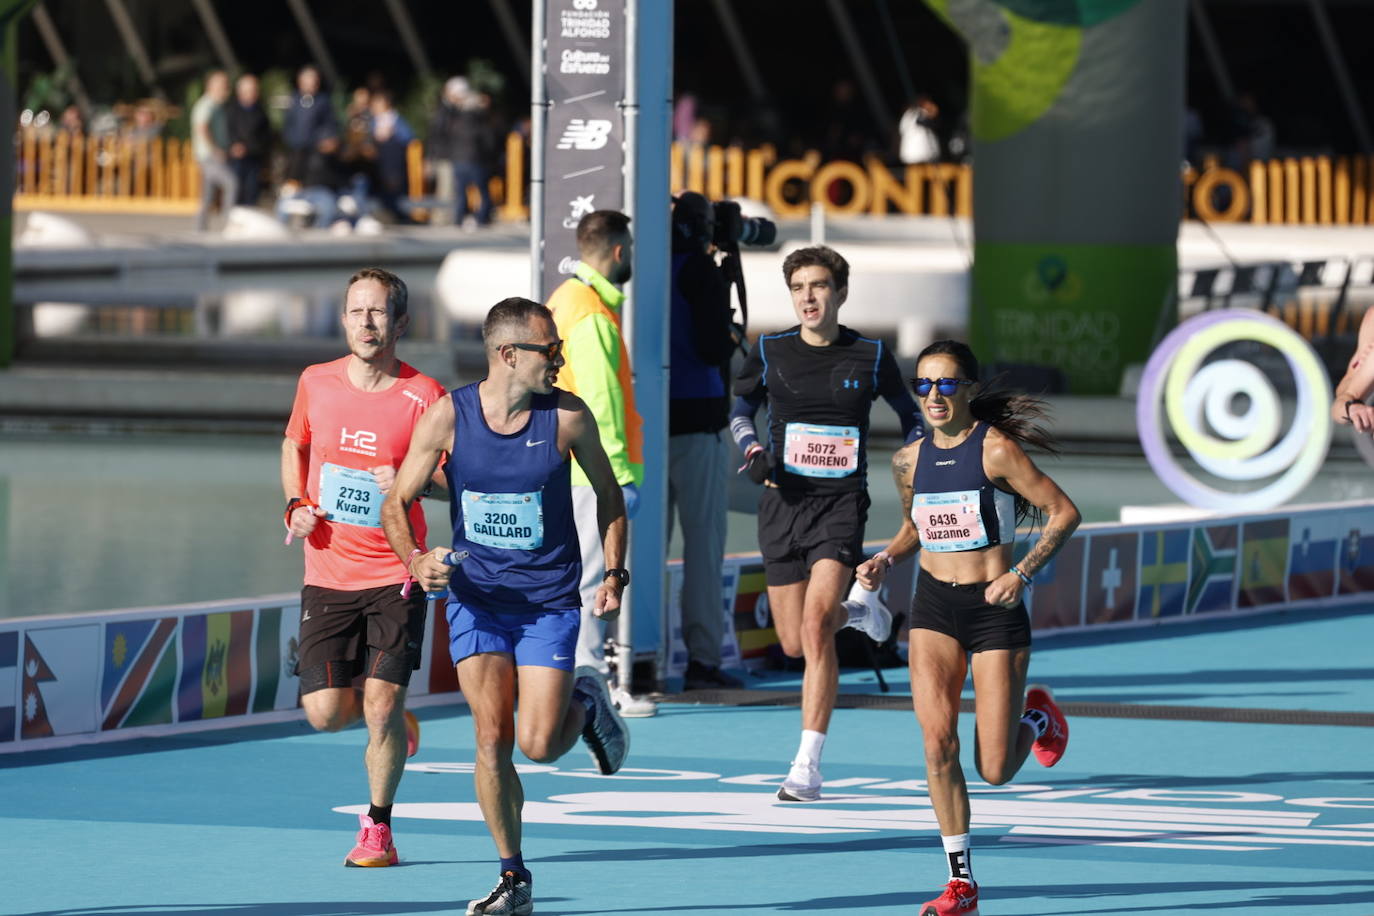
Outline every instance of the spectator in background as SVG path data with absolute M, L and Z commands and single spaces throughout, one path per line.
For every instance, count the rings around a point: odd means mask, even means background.
M 235 89 L 235 100 L 226 106 L 229 138 L 229 162 L 238 182 L 238 204 L 252 206 L 257 204 L 260 193 L 260 176 L 272 144 L 272 132 L 271 125 L 260 101 L 260 90 L 258 78 L 250 73 L 238 78 Z
M 390 90 L 381 89 L 371 92 L 370 107 L 372 122 L 372 142 L 376 149 L 377 180 L 374 192 L 379 203 L 398 222 L 409 222 L 407 149 L 415 133 L 395 108 Z
M 465 78 L 455 76 L 445 85 L 445 105 L 440 109 L 438 125 L 442 133 L 440 140 L 452 164 L 455 224 L 462 224 L 468 216 L 468 188 L 475 188 L 478 198 L 478 208 L 474 218 L 478 226 L 490 223 L 492 205 L 489 189 L 490 169 L 497 144 L 490 114 L 490 97 L 482 93 L 475 92 Z
M 161 125 L 152 106 L 145 102 L 140 102 L 135 107 L 131 121 L 125 132 L 126 138 L 132 142 L 148 142 L 158 137 L 161 132 Z
M 191 113 L 191 136 L 193 152 L 201 173 L 201 196 L 196 218 L 196 229 L 202 232 L 208 228 L 208 216 L 217 188 L 221 193 L 222 209 L 226 211 L 235 203 L 237 196 L 237 179 L 228 164 L 229 138 L 225 108 L 230 92 L 228 76 L 225 72 L 217 70 L 208 74 L 204 93 L 193 106 Z
M 900 117 L 898 127 L 899 149 L 899 160 L 904 166 L 938 161 L 940 157 L 940 142 L 935 126 L 939 111 L 938 107 L 928 95 L 922 93 L 914 99 Z
M 467 90 L 467 79 L 455 76 L 446 81 L 440 94 L 436 108 L 430 122 L 426 148 L 435 183 L 435 195 L 440 201 L 451 202 L 454 196 L 454 166 L 452 153 L 454 137 L 457 127 L 458 109 L 462 96 Z
M 85 133 L 84 119 L 78 106 L 73 104 L 68 106 L 63 110 L 58 123 L 58 130 L 73 135 L 80 135 Z
M 319 151 L 321 142 L 329 140 L 335 145 L 331 152 L 336 152 L 339 133 L 337 122 L 327 94 L 321 92 L 320 72 L 312 65 L 305 65 L 297 75 L 297 88 L 285 113 L 282 138 L 288 154 L 287 178 L 299 181 L 307 166 L 309 158 Z

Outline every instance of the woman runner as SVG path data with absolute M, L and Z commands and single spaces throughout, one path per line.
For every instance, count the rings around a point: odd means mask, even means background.
M 1081 517 L 1072 500 L 1024 454 L 1023 444 L 1055 451 L 1053 440 L 1030 421 L 1043 416 L 1040 401 L 985 389 L 978 385 L 978 362 L 967 344 L 946 339 L 929 345 L 919 356 L 913 385 L 929 434 L 893 455 L 894 479 L 904 507 L 904 522 L 888 546 L 855 570 L 865 588 L 878 589 L 889 567 L 920 549 L 920 570 L 912 609 L 909 660 L 914 707 L 922 733 L 929 791 L 950 868 L 945 892 L 921 907 L 921 916 L 978 916 L 978 887 L 971 874 L 969 847 L 970 803 L 959 756 L 958 719 L 960 696 L 971 658 L 976 703 L 975 758 L 979 774 L 988 784 L 1001 785 L 1012 779 L 1032 749 L 1041 765 L 1052 766 L 1064 755 L 1069 726 L 1045 686 L 1025 687 L 1031 640 L 1029 619 L 1021 594 L 1078 526 Z M 1043 534 L 1027 556 L 1014 566 L 1011 561 L 1016 520 L 1027 517 L 1043 522 Z

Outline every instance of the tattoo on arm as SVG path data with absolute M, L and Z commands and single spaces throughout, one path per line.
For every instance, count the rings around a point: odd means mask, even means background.
M 1032 576 L 1047 564 L 1067 540 L 1072 533 L 1072 529 L 1062 526 L 1047 527 L 1037 543 L 1022 561 L 1018 564 L 1020 569 L 1028 576 Z

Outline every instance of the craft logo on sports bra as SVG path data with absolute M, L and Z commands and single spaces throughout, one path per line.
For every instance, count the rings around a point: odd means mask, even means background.
M 374 457 L 377 455 L 377 445 L 378 437 L 375 432 L 360 430 L 351 433 L 345 428 L 341 428 L 340 447 L 342 451 Z

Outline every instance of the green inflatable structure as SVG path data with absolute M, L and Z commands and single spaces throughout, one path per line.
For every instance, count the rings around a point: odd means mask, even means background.
M 1174 325 L 1184 96 L 1185 0 L 926 0 L 927 4 L 964 37 L 970 51 L 972 95 L 970 117 L 974 159 L 974 259 L 970 295 L 970 339 L 982 362 L 1057 369 L 1063 373 L 1068 391 L 1078 394 L 1117 394 L 1125 367 L 1144 363 L 1159 335 Z

